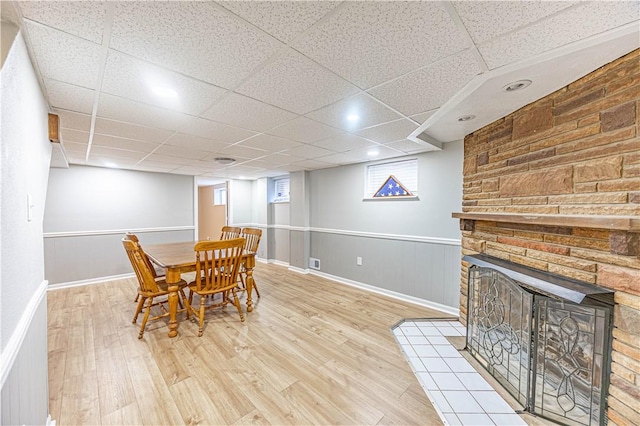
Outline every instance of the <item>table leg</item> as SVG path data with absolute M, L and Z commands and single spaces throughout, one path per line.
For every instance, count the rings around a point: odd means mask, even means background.
M 179 283 L 181 278 L 180 273 L 176 273 L 172 271 L 167 271 L 166 278 L 169 293 L 168 296 L 168 301 L 170 318 L 168 328 L 169 326 L 169 331 L 168 335 L 170 338 L 178 336 L 178 323 L 176 319 L 177 310 L 178 304 L 178 297 Z
M 255 265 L 255 255 L 253 256 L 248 256 L 245 261 L 246 279 L 247 303 L 247 312 L 252 312 L 253 310 L 252 292 L 254 283 L 253 274 L 253 269 Z

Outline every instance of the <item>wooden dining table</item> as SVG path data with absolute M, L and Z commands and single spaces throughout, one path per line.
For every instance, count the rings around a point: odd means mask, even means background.
M 196 268 L 196 260 L 194 248 L 196 241 L 180 242 L 144 245 L 143 249 L 151 261 L 159 267 L 165 270 L 169 293 L 168 300 L 170 318 L 169 323 L 169 337 L 175 337 L 178 333 L 178 325 L 176 318 L 178 303 L 178 297 L 179 285 L 182 273 L 193 272 Z M 253 278 L 253 270 L 255 266 L 255 259 L 256 253 L 245 250 L 241 260 L 246 271 L 247 312 L 253 312 L 252 290 L 254 281 Z

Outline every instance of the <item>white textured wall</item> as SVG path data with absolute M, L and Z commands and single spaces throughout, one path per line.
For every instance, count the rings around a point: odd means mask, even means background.
M 0 220 L 1 252 L 1 342 L 4 349 L 32 295 L 44 279 L 44 269 L 42 237 L 43 233 L 43 221 L 51 148 L 48 138 L 48 107 L 42 94 L 21 35 L 19 33 L 1 71 L 1 177 Z M 33 204 L 31 221 L 27 221 L 27 199 L 29 193 Z
M 44 265 L 43 254 L 43 218 L 51 149 L 48 139 L 48 107 L 41 91 L 22 37 L 18 33 L 0 72 L 1 131 L 0 146 L 0 327 L 0 343 L 2 351 L 2 374 L 6 378 L 1 391 L 3 412 L 0 424 L 44 424 L 48 413 L 47 354 L 46 335 L 46 300 L 43 296 Z M 31 220 L 27 220 L 27 199 L 29 193 L 32 201 Z M 17 355 L 15 363 L 7 361 L 12 354 Z

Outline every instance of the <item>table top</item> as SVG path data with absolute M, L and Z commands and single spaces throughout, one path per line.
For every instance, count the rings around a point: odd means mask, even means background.
M 153 263 L 163 268 L 175 268 L 195 266 L 195 255 L 194 246 L 197 241 L 180 242 L 156 244 L 145 245 L 142 247 L 144 251 Z M 243 258 L 255 256 L 254 252 L 244 251 Z

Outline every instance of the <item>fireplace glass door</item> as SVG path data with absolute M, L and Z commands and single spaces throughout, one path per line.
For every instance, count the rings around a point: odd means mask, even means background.
M 607 306 L 577 304 L 529 291 L 507 276 L 491 268 L 472 266 L 469 271 L 469 291 L 467 337 L 467 349 L 488 371 L 501 384 L 530 412 L 565 425 L 597 425 L 606 424 L 605 402 L 608 385 L 611 321 L 611 308 Z

